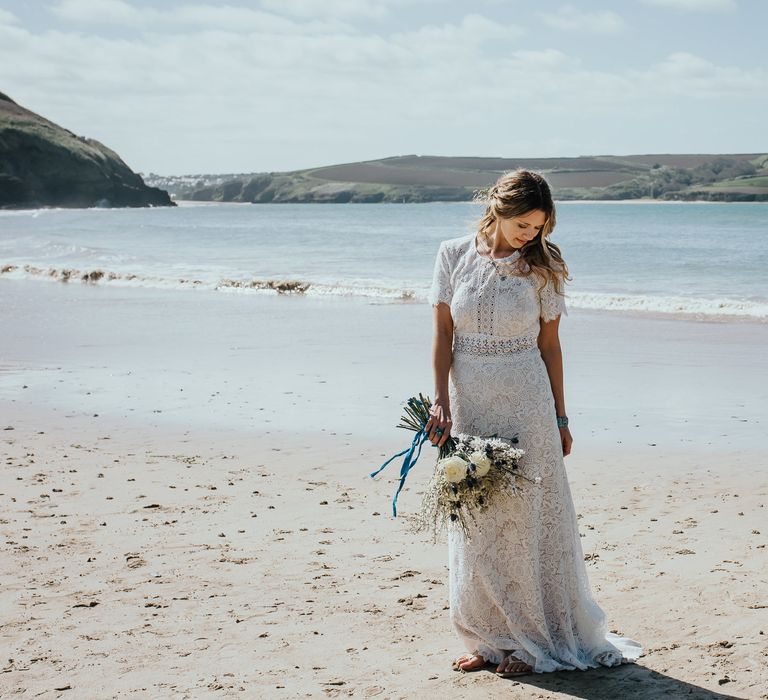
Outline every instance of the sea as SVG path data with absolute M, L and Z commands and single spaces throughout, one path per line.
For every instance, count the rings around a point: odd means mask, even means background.
M 31 282 L 130 286 L 242 295 L 280 294 L 361 298 L 377 303 L 426 303 L 439 241 L 472 234 L 483 209 L 475 203 L 379 204 L 183 204 L 174 208 L 122 209 L 51 209 L 0 211 L 0 304 L 3 279 L 25 279 Z M 568 308 L 660 314 L 706 320 L 768 321 L 768 205 L 759 203 L 557 202 L 557 225 L 549 239 L 561 248 L 572 278 L 565 288 Z

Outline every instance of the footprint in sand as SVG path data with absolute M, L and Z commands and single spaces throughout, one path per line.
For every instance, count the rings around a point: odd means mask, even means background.
M 400 580 L 418 575 L 420 575 L 421 571 L 410 570 L 406 570 L 401 573 L 395 576 L 392 580 Z
M 129 568 L 133 569 L 141 567 L 146 565 L 147 563 L 140 555 L 139 553 L 126 553 L 125 556 L 126 560 L 126 564 Z

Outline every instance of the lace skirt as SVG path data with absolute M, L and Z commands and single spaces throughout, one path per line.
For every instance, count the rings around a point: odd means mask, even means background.
M 610 666 L 637 660 L 643 649 L 638 642 L 608 632 L 606 615 L 591 595 L 577 524 L 576 514 L 567 478 L 549 377 L 538 348 L 521 343 L 519 348 L 504 350 L 455 345 L 449 385 L 454 432 L 519 438 L 518 446 L 527 452 L 521 461 L 522 472 L 531 477 L 541 476 L 540 486 L 523 480 L 519 495 L 500 493 L 471 527 L 468 540 L 457 526 L 448 528 L 450 620 L 467 651 L 477 651 L 487 660 L 497 664 L 510 652 L 540 672 Z

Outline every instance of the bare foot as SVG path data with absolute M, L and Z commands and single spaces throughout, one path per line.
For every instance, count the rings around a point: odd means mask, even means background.
M 485 666 L 487 662 L 480 654 L 464 654 L 456 659 L 453 663 L 452 667 L 454 670 L 467 671 L 473 671 Z
M 532 667 L 526 663 L 522 661 L 512 654 L 508 654 L 498 666 L 496 670 L 496 674 L 507 675 L 505 674 L 520 675 L 532 672 Z

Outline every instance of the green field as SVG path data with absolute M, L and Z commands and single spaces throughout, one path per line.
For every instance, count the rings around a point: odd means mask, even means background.
M 760 176 L 762 177 L 744 178 L 740 178 L 720 181 L 712 184 L 716 187 L 722 187 L 753 188 L 757 187 L 762 188 L 768 188 L 768 176 Z

